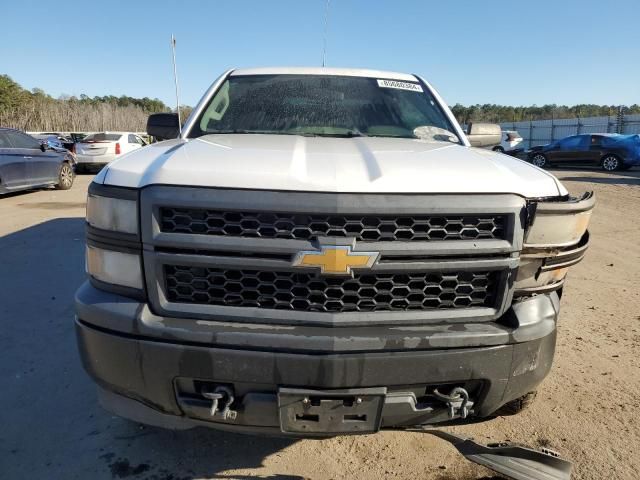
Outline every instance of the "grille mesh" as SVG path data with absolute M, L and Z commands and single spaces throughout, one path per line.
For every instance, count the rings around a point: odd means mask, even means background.
M 351 237 L 361 241 L 404 241 L 451 240 L 505 239 L 505 215 L 469 215 L 450 216 L 411 215 L 399 216 L 352 215 L 330 215 L 250 212 L 228 212 L 204 209 L 162 207 L 160 213 L 160 223 L 162 232 L 244 237 L 295 239 L 311 239 L 318 236 Z
M 237 270 L 186 266 L 164 265 L 166 298 L 172 302 L 318 312 L 365 312 L 468 308 L 482 306 L 493 306 L 498 281 L 497 272 L 405 273 L 370 273 L 346 277 L 320 277 L 311 274 L 286 271 Z

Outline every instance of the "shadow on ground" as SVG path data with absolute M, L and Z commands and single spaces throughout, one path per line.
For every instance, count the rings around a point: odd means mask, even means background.
M 51 187 L 40 187 L 36 188 L 31 188 L 20 190 L 4 193 L 0 195 L 0 200 L 9 198 L 18 197 L 39 191 L 47 191 L 45 190 L 55 191 L 55 188 Z
M 552 173 L 561 181 L 591 182 L 594 183 L 616 185 L 640 185 L 640 170 L 636 169 L 627 171 L 617 171 L 609 173 L 595 170 L 593 175 L 589 175 L 589 171 L 582 168 L 568 167 L 558 168 L 554 167 Z M 579 172 L 583 175 L 571 175 L 572 172 Z
M 0 238 L 0 317 L 2 325 L 0 332 L 0 379 L 2 386 L 0 405 L 2 432 L 0 436 L 0 468 L 3 478 L 92 479 L 126 478 L 156 480 L 172 480 L 198 478 L 246 478 L 242 476 L 223 474 L 226 470 L 259 468 L 266 457 L 292 445 L 292 440 L 235 435 L 204 429 L 176 432 L 144 427 L 109 415 L 98 407 L 93 384 L 81 368 L 75 342 L 73 296 L 76 289 L 84 280 L 84 220 L 80 218 L 62 218 L 45 222 Z M 292 479 L 300 477 L 284 474 L 274 474 L 257 478 Z
M 78 202 L 64 202 L 50 201 L 48 202 L 26 202 L 17 205 L 22 208 L 35 209 L 41 209 L 59 211 L 63 209 L 80 208 L 86 208 L 86 201 Z
M 640 177 L 622 177 L 615 175 L 617 176 L 603 177 L 577 176 L 574 177 L 570 176 L 567 177 L 563 176 L 558 177 L 560 181 L 568 181 L 589 182 L 602 184 L 621 185 L 640 185 Z

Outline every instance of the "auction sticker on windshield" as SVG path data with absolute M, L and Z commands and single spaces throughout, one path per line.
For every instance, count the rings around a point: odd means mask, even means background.
M 377 79 L 378 87 L 399 89 L 419 92 L 423 92 L 422 87 L 418 84 L 407 82 L 397 81 L 393 80 Z

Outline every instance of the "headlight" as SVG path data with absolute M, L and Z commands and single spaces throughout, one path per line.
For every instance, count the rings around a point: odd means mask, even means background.
M 86 251 L 86 269 L 88 274 L 96 280 L 109 284 L 118 285 L 141 290 L 143 289 L 143 282 L 140 255 L 135 254 L 103 249 L 88 245 Z
M 101 184 L 94 182 L 89 186 L 87 202 L 87 234 L 86 269 L 96 287 L 124 295 L 135 297 L 143 296 L 144 290 L 142 263 L 142 247 L 139 230 L 138 207 L 139 190 L 135 189 Z
M 577 244 L 586 232 L 595 202 L 595 197 L 591 191 L 580 198 L 562 202 L 540 202 L 535 205 L 533 222 L 527 231 L 525 237 L 524 248 L 553 248 L 569 246 Z
M 514 286 L 516 296 L 556 290 L 562 286 L 569 267 L 581 261 L 585 254 L 589 242 L 588 225 L 595 202 L 594 193 L 587 193 L 580 198 L 562 202 L 537 202 L 532 224 L 526 232 L 524 245 Z
M 137 201 L 133 200 L 100 196 L 89 193 L 87 201 L 87 222 L 92 226 L 99 229 L 123 233 L 138 234 L 138 229 Z

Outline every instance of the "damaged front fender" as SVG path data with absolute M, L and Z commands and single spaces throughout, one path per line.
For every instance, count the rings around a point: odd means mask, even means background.
M 569 267 L 578 263 L 584 258 L 589 242 L 588 226 L 595 203 L 594 192 L 588 192 L 579 197 L 572 197 L 559 201 L 541 200 L 529 204 L 524 244 L 520 259 L 518 271 L 514 286 L 514 296 L 525 296 L 558 290 L 562 287 Z

